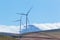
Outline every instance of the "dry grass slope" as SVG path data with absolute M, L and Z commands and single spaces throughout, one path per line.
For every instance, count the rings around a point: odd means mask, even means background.
M 7 36 L 0 35 L 0 40 L 15 40 L 17 39 Z

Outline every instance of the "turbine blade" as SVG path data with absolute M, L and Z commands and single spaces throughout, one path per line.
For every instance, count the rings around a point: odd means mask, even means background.
M 30 12 L 32 8 L 32 6 L 28 11 L 26 15 L 28 15 Z
M 12 21 L 15 22 L 23 20 L 22 19 L 22 15 L 19 20 Z
M 21 15 L 25 15 L 27 14 L 21 13 L 17 13 L 16 14 Z

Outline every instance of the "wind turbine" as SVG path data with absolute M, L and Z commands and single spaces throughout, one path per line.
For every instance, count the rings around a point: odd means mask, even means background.
M 20 32 L 21 34 L 21 29 L 22 19 L 22 15 L 19 20 L 13 21 L 15 22 L 19 21 L 20 23 Z
M 27 30 L 27 26 L 28 16 L 32 8 L 33 7 L 31 7 L 26 14 L 23 13 L 19 14 L 21 13 L 17 13 L 17 14 L 26 16 L 26 28 Z

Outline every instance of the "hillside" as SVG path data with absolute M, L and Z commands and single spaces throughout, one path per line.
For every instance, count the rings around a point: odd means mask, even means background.
M 30 33 L 22 34 L 22 36 L 21 40 L 60 40 L 60 29 L 56 29 L 54 30 L 50 30 L 44 31 L 32 32 Z
M 0 35 L 0 40 L 15 40 L 17 39 L 7 36 Z

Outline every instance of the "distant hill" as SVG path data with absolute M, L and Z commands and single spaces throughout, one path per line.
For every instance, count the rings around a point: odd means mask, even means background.
M 9 36 L 13 36 L 17 34 L 12 33 L 0 32 L 0 35 Z
M 33 32 L 37 31 L 41 31 L 41 30 L 33 25 L 28 25 L 27 31 L 26 29 L 24 29 L 21 31 L 21 35 L 23 33 Z M 19 34 L 14 33 L 16 34 L 12 33 L 2 32 L 0 32 L 0 35 L 8 36 L 13 37 L 17 37 Z
M 26 29 L 24 29 L 20 32 L 23 33 L 34 32 L 38 31 L 42 31 L 42 30 L 33 25 L 28 25 L 28 28 Z
M 22 30 L 22 34 L 17 34 L 11 33 L 0 32 L 0 40 L 1 38 L 1 37 L 5 36 L 8 37 L 17 38 L 21 36 L 23 34 L 32 33 L 36 33 L 40 32 L 40 33 L 44 32 L 45 33 L 49 33 L 55 34 L 56 33 L 60 33 L 60 29 L 59 29 L 47 30 L 43 31 L 39 29 L 32 25 L 29 25 L 28 29 L 26 30 L 27 29 Z M 30 28 L 30 26 L 31 26 L 31 27 Z M 54 33 L 52 33 L 52 32 L 53 32 Z M 2 36 L 2 35 L 3 35 L 4 36 Z
M 22 26 L 21 33 L 34 32 L 39 31 L 50 30 L 55 29 L 59 29 L 59 26 L 56 27 L 55 25 L 55 27 L 48 25 L 45 24 L 45 27 L 43 23 L 43 25 L 41 24 L 37 25 L 35 24 L 31 24 L 33 25 L 28 25 L 27 31 L 26 28 L 25 30 L 26 26 L 24 28 L 24 25 Z M 9 33 L 20 34 L 20 26 L 9 26 L 11 27 L 5 26 L 1 26 L 0 28 L 0 32 L 4 32 L 7 33 L 5 32 Z
M 0 32 L 0 35 L 9 36 L 14 37 L 18 37 L 18 35 L 27 33 L 36 32 L 43 32 L 41 31 L 45 32 L 48 31 L 48 32 L 52 31 L 50 32 L 58 31 L 59 33 L 60 29 L 53 30 L 55 29 L 49 30 L 43 30 L 33 25 L 28 25 L 28 28 L 26 29 L 22 29 L 21 33 L 17 34 L 19 33 L 11 33 L 7 32 L 9 33 L 5 32 Z

